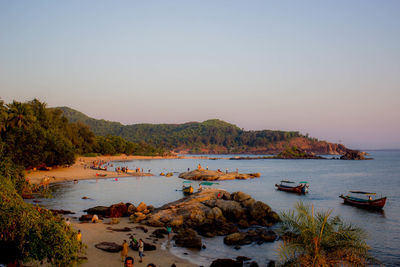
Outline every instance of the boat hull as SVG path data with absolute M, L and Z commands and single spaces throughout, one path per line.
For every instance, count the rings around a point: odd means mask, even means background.
M 184 194 L 192 194 L 194 191 L 193 187 L 191 186 L 187 187 L 183 187 L 182 191 L 183 191 Z
M 347 196 L 340 195 L 341 196 L 338 196 L 344 200 L 344 204 L 346 204 L 363 208 L 370 209 L 381 209 L 385 206 L 386 200 L 388 198 L 384 197 L 379 199 L 371 200 L 367 200 L 355 198 Z
M 292 186 L 294 187 L 289 186 L 279 185 L 280 184 L 275 184 L 275 185 L 277 188 L 277 190 L 288 192 L 296 193 L 299 194 L 303 194 L 307 193 L 307 189 L 306 186 L 301 185 L 297 186 Z

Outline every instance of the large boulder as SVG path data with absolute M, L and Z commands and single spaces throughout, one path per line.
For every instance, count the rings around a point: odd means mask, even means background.
M 155 229 L 151 235 L 150 235 L 151 237 L 160 238 L 164 238 L 166 234 L 167 235 L 168 235 L 168 231 L 165 229 L 156 229 L 156 231 Z
M 237 232 L 224 237 L 224 243 L 228 245 L 242 245 L 251 244 L 252 242 L 251 240 L 247 238 L 247 233 L 243 232 Z
M 143 202 L 141 202 L 136 209 L 136 212 L 142 212 L 147 209 L 147 205 Z
M 94 214 L 104 216 L 102 217 L 106 217 L 107 213 L 109 209 L 109 207 L 103 206 L 95 206 L 97 207 L 90 208 L 86 210 L 83 211 L 86 212 L 89 214 L 94 215 Z
M 246 211 L 238 202 L 230 200 L 225 200 L 219 199 L 215 202 L 216 207 L 220 208 L 225 218 L 231 221 L 235 222 L 246 217 Z
M 116 253 L 122 250 L 122 246 L 117 244 L 113 242 L 100 242 L 102 243 L 95 244 L 95 247 L 104 251 L 109 252 Z
M 191 248 L 201 249 L 202 245 L 202 243 L 201 239 L 194 230 L 190 229 L 183 229 L 179 231 L 178 232 L 173 238 L 174 239 L 177 246 Z
M 260 219 L 265 219 L 271 210 L 271 208 L 266 204 L 260 201 L 257 201 L 248 209 L 250 217 L 257 221 L 262 220 Z
M 127 207 L 123 202 L 117 204 L 111 205 L 106 214 L 106 217 L 115 218 L 121 217 L 127 215 L 128 208 Z
M 238 191 L 240 192 L 235 192 L 231 194 L 233 200 L 239 202 L 241 202 L 251 199 L 251 196 L 245 193 Z
M 222 236 L 230 234 L 238 231 L 238 229 L 236 225 L 235 224 L 224 221 L 215 221 L 210 223 L 206 223 L 197 227 L 196 229 L 200 235 L 207 237 Z

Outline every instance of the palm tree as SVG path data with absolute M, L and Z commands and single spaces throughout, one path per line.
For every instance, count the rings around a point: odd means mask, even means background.
M 8 109 L 7 127 L 13 128 L 15 127 L 24 128 L 26 129 L 31 123 L 31 122 L 35 121 L 35 118 L 29 105 L 15 101 L 11 102 L 13 103 L 7 105 Z
M 4 105 L 4 101 L 0 99 L 0 134 L 4 131 L 6 130 L 7 114 L 7 110 L 5 106 Z
M 369 248 L 365 242 L 366 234 L 362 229 L 355 227 L 350 224 L 345 224 L 338 216 L 332 217 L 331 215 L 332 211 L 318 212 L 315 216 L 313 206 L 306 205 L 299 201 L 295 206 L 295 210 L 281 213 L 282 222 L 278 232 L 282 237 L 283 241 L 278 250 L 278 253 L 284 266 L 365 266 L 374 259 L 367 253 Z

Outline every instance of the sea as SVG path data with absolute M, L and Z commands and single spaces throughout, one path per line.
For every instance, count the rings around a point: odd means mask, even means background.
M 333 216 L 338 215 L 346 222 L 365 229 L 368 235 L 367 242 L 371 249 L 371 254 L 384 266 L 400 266 L 400 150 L 389 151 L 367 151 L 372 160 L 356 161 L 337 160 L 333 155 L 324 155 L 330 159 L 322 160 L 284 160 L 278 159 L 232 160 L 227 159 L 238 155 L 206 155 L 206 156 L 219 159 L 200 159 L 196 158 L 180 159 L 117 161 L 111 163 L 116 167 L 140 168 L 156 175 L 149 177 L 124 177 L 94 180 L 85 180 L 78 183 L 68 182 L 51 185 L 53 198 L 40 200 L 40 204 L 53 209 L 64 209 L 76 212 L 76 216 L 84 215 L 83 210 L 98 205 L 109 205 L 121 202 L 129 202 L 137 205 L 141 202 L 157 207 L 183 197 L 181 190 L 183 180 L 178 177 L 179 173 L 196 168 L 198 164 L 211 170 L 233 171 L 237 169 L 241 173 L 249 173 L 260 172 L 261 178 L 245 180 L 220 181 L 212 187 L 226 190 L 230 192 L 242 191 L 249 194 L 255 199 L 266 203 L 277 212 L 290 211 L 299 200 L 312 205 L 316 211 L 330 210 Z M 172 253 L 201 266 L 209 266 L 212 261 L 219 258 L 234 258 L 238 256 L 246 256 L 257 262 L 261 266 L 267 266 L 270 260 L 280 260 L 277 252 L 280 242 L 244 245 L 238 250 L 223 244 L 223 236 L 212 238 L 202 238 L 206 248 L 199 251 L 181 248 L 163 243 L 161 249 L 168 249 Z M 377 197 L 386 196 L 388 200 L 382 212 L 366 210 L 344 204 L 338 196 L 351 190 L 377 192 Z M 275 190 L 275 184 L 282 180 L 301 181 L 309 182 L 309 193 L 305 196 Z M 162 173 L 173 172 L 173 177 L 160 176 Z M 193 180 L 192 185 L 196 189 L 199 182 Z M 83 195 L 90 199 L 82 199 Z

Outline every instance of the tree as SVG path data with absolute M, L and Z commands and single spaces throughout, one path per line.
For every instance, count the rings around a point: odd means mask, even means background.
M 17 127 L 21 128 L 21 127 L 26 129 L 34 120 L 35 122 L 35 118 L 31 109 L 29 105 L 24 103 L 16 102 L 18 101 L 13 101 L 12 103 L 7 105 L 8 109 L 7 124 L 8 127 L 12 128 Z
M 283 238 L 283 242 L 279 249 L 279 254 L 284 266 L 365 266 L 374 259 L 367 253 L 369 248 L 365 242 L 366 236 L 365 232 L 361 229 L 345 223 L 337 216 L 331 217 L 332 211 L 319 212 L 314 215 L 314 208 L 299 202 L 295 205 L 295 211 L 283 212 L 280 216 L 282 220 L 280 229 L 278 231 Z

